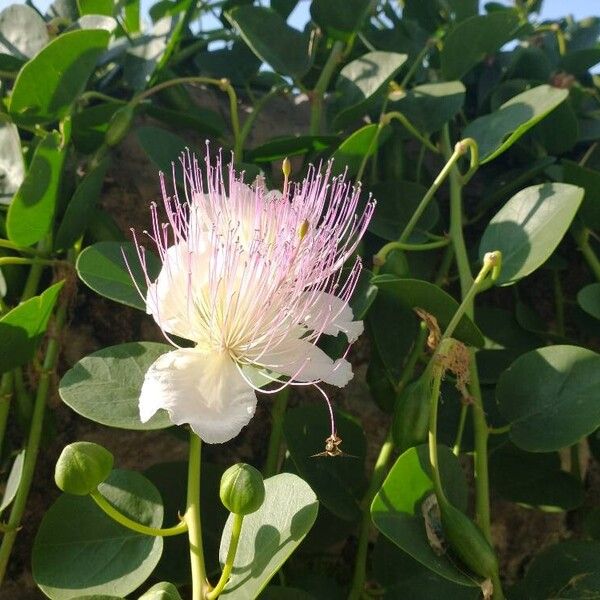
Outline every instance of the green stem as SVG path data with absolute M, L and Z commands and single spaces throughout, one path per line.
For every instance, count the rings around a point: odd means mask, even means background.
M 499 274 L 501 260 L 489 260 L 499 253 L 488 254 L 484 260 L 484 265 L 477 278 L 473 281 L 463 234 L 462 211 L 462 183 L 458 167 L 453 167 L 450 173 L 450 234 L 456 258 L 463 300 L 459 310 L 472 318 L 474 313 L 474 296 L 496 279 Z M 487 448 L 489 431 L 484 412 L 474 349 L 470 349 L 470 381 L 469 390 L 472 398 L 474 434 L 474 464 L 476 497 L 475 501 L 477 521 L 486 539 L 491 543 L 491 534 L 489 496 L 489 482 Z M 450 143 L 449 126 L 445 125 L 443 131 L 442 140 L 443 154 L 449 159 L 453 156 Z M 443 337 L 451 335 L 448 331 L 451 324 L 458 324 L 461 315 L 456 313 Z M 493 275 L 486 281 L 486 258 L 488 263 L 488 271 Z
M 340 41 L 335 41 L 329 56 L 318 79 L 316 84 L 310 95 L 311 106 L 310 123 L 310 135 L 319 135 L 321 131 L 321 122 L 325 93 L 335 70 L 343 54 L 344 48 L 344 43 Z
M 359 600 L 363 594 L 366 575 L 366 563 L 368 547 L 368 541 L 371 524 L 370 506 L 375 496 L 381 487 L 385 478 L 387 471 L 387 466 L 392 455 L 394 446 L 390 430 L 385 441 L 381 448 L 375 464 L 369 487 L 363 499 L 362 506 L 362 516 L 353 578 L 348 600 Z
M 449 245 L 451 241 L 449 237 L 444 239 L 428 243 L 418 244 L 414 244 L 396 241 L 390 242 L 384 245 L 373 258 L 374 265 L 380 268 L 385 262 L 389 253 L 395 250 L 406 251 L 428 251 L 445 247 Z
M 53 266 L 57 265 L 63 262 L 58 260 L 36 258 L 38 257 L 29 258 L 10 256 L 0 257 L 0 266 L 11 265 L 30 265 Z
M 424 196 L 399 237 L 399 242 L 406 242 L 411 234 L 429 203 L 447 177 L 450 176 L 451 190 L 453 178 L 460 186 L 460 182 L 457 176 L 460 177 L 458 170 L 455 166 L 459 159 L 469 149 L 471 153 L 471 163 L 477 162 L 476 145 L 471 139 L 466 139 L 456 144 L 454 151 L 445 153 L 446 163 Z
M 0 549 L 0 586 L 5 574 L 11 551 L 21 524 L 34 474 L 41 436 L 46 403 L 53 372 L 56 366 L 60 347 L 58 335 L 66 320 L 67 312 L 67 299 L 62 299 L 57 309 L 54 324 L 55 334 L 49 338 L 44 360 L 42 372 L 39 379 L 29 434 L 25 450 L 25 455 L 22 476 L 13 504 Z
M 400 87 L 403 89 L 407 87 L 408 84 L 419 67 L 422 65 L 423 61 L 431 49 L 432 41 L 429 39 L 416 57 L 407 73 L 400 83 Z
M 233 517 L 232 528 L 230 542 L 224 566 L 219 580 L 214 589 L 206 594 L 206 600 L 215 600 L 222 592 L 231 574 L 233 567 L 242 528 L 242 526 L 244 515 L 234 514 Z
M 141 524 L 131 519 L 119 511 L 101 494 L 99 490 L 95 490 L 89 494 L 99 507 L 111 518 L 123 526 L 129 529 L 148 536 L 163 537 L 178 535 L 186 532 L 188 528 L 186 523 L 183 519 L 179 524 L 169 528 L 155 528 Z
M 488 445 L 489 431 L 484 411 L 474 350 L 470 348 L 470 381 L 469 388 L 471 396 L 473 409 L 472 413 L 474 432 L 474 468 L 476 497 L 475 498 L 476 520 L 488 542 L 492 545 L 489 488 L 488 455 Z
M 439 366 L 433 368 L 433 373 L 431 387 L 429 425 L 429 432 L 428 436 L 429 446 L 429 454 L 434 491 L 439 505 L 449 504 L 443 489 L 439 469 L 439 465 L 437 443 L 437 428 L 438 406 L 443 369 Z
M 21 296 L 21 303 L 37 294 L 38 285 L 44 269 L 44 265 L 38 262 L 33 263 L 24 286 Z M 50 246 L 49 241 L 45 240 L 38 243 L 37 250 L 43 256 Z
M 0 453 L 1 453 L 8 420 L 8 418 L 13 391 L 13 372 L 7 372 L 2 375 L 0 383 Z
M 5 239 L 0 239 L 0 247 L 6 248 L 12 250 L 25 254 L 33 255 L 37 255 L 39 254 L 35 249 L 27 247 L 22 247 L 9 240 Z
M 592 271 L 599 282 L 600 280 L 600 262 L 589 242 L 590 230 L 581 224 L 579 223 L 574 223 L 572 227 L 572 234 L 589 267 Z
M 267 456 L 263 470 L 263 474 L 265 478 L 271 477 L 277 473 L 280 459 L 281 445 L 283 437 L 283 420 L 286 410 L 289 397 L 289 387 L 286 387 L 275 395 L 274 401 L 271 412 L 272 421 L 271 430 L 271 434 L 269 440 Z
M 192 600 L 203 600 L 209 588 L 206 574 L 202 536 L 200 513 L 200 486 L 201 464 L 201 440 L 194 432 L 190 431 L 187 500 L 187 506 L 184 519 L 187 524 L 190 547 L 190 554 L 192 581 Z
M 413 136 L 434 153 L 439 153 L 438 148 L 426 137 L 421 134 L 404 115 L 398 111 L 393 111 L 386 114 L 383 120 L 384 124 L 388 123 L 393 119 L 398 120 Z
M 457 456 L 459 455 L 461 450 L 462 440 L 464 432 L 468 410 L 468 404 L 462 403 L 457 430 L 455 441 L 453 448 L 453 453 Z

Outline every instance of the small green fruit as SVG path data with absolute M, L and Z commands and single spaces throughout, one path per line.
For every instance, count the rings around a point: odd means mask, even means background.
M 65 447 L 60 455 L 55 468 L 55 481 L 60 490 L 66 493 L 84 496 L 97 489 L 98 485 L 107 479 L 113 467 L 114 457 L 108 450 L 97 444 L 89 442 L 75 442 Z
M 220 487 L 220 497 L 223 504 L 231 513 L 241 515 L 248 515 L 258 510 L 263 503 L 265 495 L 265 489 L 263 479 L 261 473 L 253 467 L 244 463 L 239 463 L 227 469 L 222 475 Z
M 446 539 L 451 547 L 466 566 L 476 573 L 486 578 L 492 577 L 498 574 L 498 563 L 493 549 L 477 525 L 467 516 L 446 501 L 440 504 L 441 521 Z

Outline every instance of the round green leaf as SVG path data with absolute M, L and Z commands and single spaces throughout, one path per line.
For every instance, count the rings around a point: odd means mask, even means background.
M 14 197 L 10 205 L 7 217 L 7 232 L 10 239 L 22 246 L 28 246 L 34 244 L 44 238 L 51 228 L 53 223 L 64 162 L 66 157 L 67 146 L 62 144 L 61 135 L 57 132 L 52 132 L 45 136 L 36 149 L 26 175 Z
M 577 301 L 581 308 L 586 312 L 597 319 L 600 319 L 600 283 L 594 283 L 586 286 L 579 291 L 577 295 Z
M 389 275 L 378 275 L 373 278 L 372 283 L 378 287 L 379 291 L 378 298 L 385 295 L 392 298 L 406 309 L 422 308 L 436 318 L 442 331 L 448 325 L 460 305 L 448 294 L 438 287 L 431 283 L 416 279 L 402 279 Z M 469 345 L 480 347 L 484 345 L 484 339 L 482 333 L 468 316 L 464 315 L 453 333 L 453 337 Z M 415 314 L 415 320 L 419 318 Z
M 22 183 L 25 176 L 25 167 L 23 159 L 18 131 L 15 125 L 11 123 L 0 123 L 0 204 L 8 204 Z
M 297 476 L 290 473 L 283 473 L 265 480 L 265 500 L 260 509 L 244 518 L 237 552 L 234 561 L 232 574 L 221 596 L 229 600 L 246 600 L 250 598 L 256 598 L 304 538 L 314 523 L 317 516 L 318 504 L 316 497 L 309 485 Z M 230 541 L 233 517 L 231 514 L 223 530 L 219 555 L 221 564 L 224 564 Z
M 48 29 L 45 21 L 36 10 L 25 4 L 12 4 L 0 12 L 0 53 L 9 54 L 21 59 L 27 59 L 32 57 L 42 49 L 49 41 Z
M 546 600 L 550 598 L 575 598 L 579 600 L 596 598 L 600 589 L 597 584 L 600 573 L 600 567 L 598 559 L 600 555 L 600 542 L 591 542 L 575 540 L 569 540 L 546 549 L 533 560 L 527 572 L 523 583 L 526 594 L 527 600 Z M 576 591 L 584 576 L 583 589 L 587 588 L 595 579 L 594 594 L 587 596 Z
M 563 168 L 563 182 L 582 187 L 585 191 L 585 196 L 579 212 L 579 215 L 587 226 L 593 229 L 600 229 L 600 172 L 590 168 L 581 166 L 574 161 L 563 160 L 561 164 Z
M 60 249 L 66 249 L 72 246 L 75 242 L 84 232 L 93 215 L 93 210 L 100 195 L 106 172 L 110 163 L 110 159 L 106 158 L 87 174 L 76 189 L 62 219 L 56 235 L 55 248 Z
M 9 110 L 21 122 L 26 124 L 45 123 L 61 119 L 69 113 L 72 104 L 83 90 L 96 65 L 98 58 L 106 48 L 110 35 L 106 30 L 79 30 L 62 34 L 56 38 L 22 68 L 15 82 L 10 101 Z
M 333 174 L 340 174 L 347 170 L 348 177 L 352 177 L 357 174 L 361 164 L 365 157 L 372 156 L 377 147 L 377 138 L 381 139 L 382 133 L 389 129 L 389 125 L 379 132 L 377 124 L 366 125 L 355 131 L 342 142 L 336 151 L 331 155 L 334 161 L 333 168 Z
M 556 88 L 545 84 L 526 91 L 515 96 L 500 106 L 499 110 L 476 119 L 467 126 L 463 132 L 463 138 L 470 137 L 474 138 L 478 145 L 481 164 L 491 161 L 510 147 L 532 127 L 542 119 L 568 97 L 568 90 Z
M 336 91 L 338 95 L 337 112 L 334 121 L 334 127 L 339 128 L 343 127 L 364 113 L 372 101 L 376 100 L 377 96 L 387 91 L 387 85 L 403 66 L 407 59 L 408 55 L 392 52 L 372 51 L 352 61 L 343 67 L 336 81 Z
M 150 126 L 143 126 L 136 129 L 135 133 L 141 146 L 152 161 L 161 171 L 170 174 L 172 171 L 172 166 L 173 162 L 177 162 L 181 153 L 190 145 L 180 137 L 170 132 L 158 127 Z
M 286 412 L 283 425 L 285 438 L 290 455 L 299 475 L 312 487 L 321 503 L 340 519 L 353 520 L 360 517 L 360 501 L 366 485 L 364 474 L 364 460 L 366 452 L 366 442 L 364 432 L 357 422 L 344 413 L 335 412 L 336 431 L 343 441 L 341 448 L 348 456 L 333 457 L 323 456 L 313 456 L 324 451 L 326 437 L 331 436 L 330 419 L 327 409 L 324 405 L 299 406 Z
M 433 491 L 428 450 L 426 444 L 408 449 L 399 457 L 389 473 L 381 488 L 375 497 L 371 506 L 371 516 L 376 528 L 400 548 L 426 567 L 439 575 L 457 583 L 468 586 L 477 585 L 477 582 L 463 574 L 447 556 L 436 554 L 428 541 L 422 509 L 422 503 Z M 466 512 L 468 491 L 463 471 L 457 459 L 448 447 L 439 446 L 440 473 L 445 493 L 454 507 Z
M 78 414 L 101 424 L 113 427 L 136 430 L 149 430 L 160 429 L 172 426 L 167 413 L 161 409 L 147 423 L 142 423 L 139 418 L 138 400 L 146 371 L 159 356 L 171 350 L 171 346 L 150 342 L 134 342 L 105 348 L 82 359 L 64 375 L 59 384 L 59 392 L 63 401 Z
M 519 25 L 519 14 L 515 11 L 501 11 L 482 16 L 473 16 L 463 21 L 450 31 L 449 35 L 445 38 L 443 49 L 441 53 L 441 66 L 445 79 L 449 80 L 462 78 L 467 72 L 489 54 L 493 54 L 514 36 Z
M 34 542 L 32 561 L 32 568 L 35 581 L 45 594 L 53 600 L 64 600 L 83 595 L 103 594 L 125 596 L 131 593 L 147 579 L 160 559 L 163 543 L 163 538 L 144 535 L 125 528 L 106 516 L 90 497 L 62 495 L 51 507 L 45 515 Z M 129 517 L 147 526 L 158 527 L 162 525 L 163 510 L 160 495 L 154 486 L 139 473 L 117 469 L 99 489 L 103 496 L 120 511 Z
M 510 443 L 493 451 L 490 457 L 490 478 L 493 489 L 504 498 L 528 507 L 536 508 L 548 512 L 571 510 L 583 504 L 584 494 L 580 480 L 560 469 L 560 459 L 557 453 L 529 453 L 518 449 Z
M 496 285 L 509 285 L 528 275 L 542 265 L 554 251 L 567 231 L 582 201 L 584 193 L 582 189 L 569 184 L 553 183 L 546 183 L 525 188 L 512 197 L 492 219 L 482 236 L 479 252 L 481 258 L 488 252 L 499 250 L 502 252 L 502 269 Z
M 40 295 L 29 299 L 8 312 L 0 320 L 0 373 L 6 372 L 26 363 L 32 359 L 47 328 L 49 320 L 63 285 L 62 281 L 48 288 Z
M 464 103 L 465 97 L 465 86 L 459 81 L 448 81 L 448 82 L 425 84 L 410 89 L 399 101 L 389 103 L 389 111 L 400 111 L 418 131 L 428 134 L 437 131 L 460 111 Z
M 308 71 L 312 63 L 312 54 L 309 50 L 310 34 L 310 29 L 305 32 L 301 32 L 289 26 L 280 14 L 273 9 L 257 6 L 244 5 L 236 7 L 226 14 L 227 19 L 238 28 L 243 39 L 257 56 L 272 67 L 278 73 L 298 79 Z
M 76 263 L 76 269 L 79 277 L 86 285 L 99 294 L 117 302 L 142 310 L 146 310 L 145 300 L 138 291 L 127 268 L 128 265 L 141 292 L 145 295 L 147 284 L 134 243 L 127 242 L 122 243 L 107 241 L 89 246 L 80 254 Z M 156 279 L 160 270 L 160 261 L 154 254 L 146 249 L 145 254 L 148 274 L 151 279 Z
M 583 348 L 564 345 L 557 345 L 529 352 L 521 356 L 500 377 L 496 391 L 496 396 L 501 412 L 511 424 L 510 435 L 513 442 L 522 449 L 534 452 L 550 452 L 576 443 L 584 436 L 595 430 L 600 424 L 600 404 L 596 393 L 600 384 L 600 355 Z
M 147 592 L 140 596 L 139 600 L 182 600 L 177 588 L 171 583 L 167 582 L 160 582 L 150 588 Z
M 347 41 L 352 33 L 359 30 L 367 14 L 370 4 L 369 0 L 312 0 L 310 7 L 311 19 L 320 26 L 332 38 Z

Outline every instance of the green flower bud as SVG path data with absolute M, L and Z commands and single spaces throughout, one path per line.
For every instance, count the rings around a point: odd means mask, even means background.
M 446 501 L 440 504 L 440 514 L 445 537 L 451 547 L 466 566 L 479 575 L 486 578 L 492 577 L 498 573 L 498 563 L 493 549 L 477 525 L 468 517 Z
M 417 380 L 406 386 L 397 399 L 392 428 L 392 434 L 394 442 L 399 451 L 403 452 L 409 448 L 425 442 L 427 436 L 430 407 L 430 400 L 431 388 L 430 375 L 426 372 Z
M 55 481 L 58 487 L 64 492 L 76 495 L 87 495 L 98 487 L 109 475 L 112 469 L 114 459 L 112 454 L 100 445 L 89 442 L 75 442 L 65 447 L 60 455 L 55 468 Z
M 239 463 L 227 469 L 222 475 L 220 487 L 220 497 L 223 504 L 231 513 L 241 515 L 248 515 L 258 510 L 263 503 L 265 494 L 264 482 L 261 473 L 253 467 L 244 463 Z
M 134 112 L 134 108 L 131 104 L 127 104 L 115 112 L 110 119 L 107 130 L 105 134 L 105 144 L 110 147 L 113 147 L 120 143 L 127 133 L 133 120 Z

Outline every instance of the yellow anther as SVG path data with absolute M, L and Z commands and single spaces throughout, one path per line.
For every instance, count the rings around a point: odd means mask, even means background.
M 301 240 L 305 237 L 308 232 L 309 228 L 309 222 L 308 220 L 304 220 L 301 224 L 298 231 L 298 234 Z

